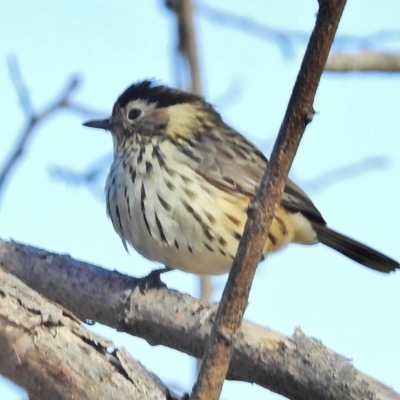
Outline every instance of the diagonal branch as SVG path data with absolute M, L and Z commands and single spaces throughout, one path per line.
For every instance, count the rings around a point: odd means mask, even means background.
M 274 147 L 268 169 L 264 175 L 259 188 L 249 207 L 248 218 L 228 280 L 206 348 L 199 374 L 191 396 L 191 400 L 218 400 L 232 355 L 237 334 L 242 321 L 255 271 L 263 249 L 273 217 L 284 188 L 288 173 L 307 123 L 311 121 L 314 113 L 313 106 L 314 97 L 346 2 L 345 0 L 320 0 L 316 24 L 308 45 L 277 140 Z

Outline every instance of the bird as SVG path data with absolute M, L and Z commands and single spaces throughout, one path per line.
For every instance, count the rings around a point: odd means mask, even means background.
M 107 213 L 126 250 L 130 245 L 146 258 L 164 264 L 167 270 L 176 269 L 200 275 L 218 275 L 230 271 L 246 222 L 248 206 L 258 188 L 269 161 L 258 148 L 233 128 L 226 124 L 214 107 L 201 96 L 186 91 L 165 86 L 154 80 L 146 79 L 133 84 L 122 93 L 115 103 L 110 118 L 86 121 L 83 126 L 110 131 L 113 139 L 113 160 L 105 185 Z M 274 216 L 262 253 L 263 257 L 292 243 L 307 245 L 322 243 L 358 263 L 373 270 L 386 273 L 399 269 L 399 262 L 349 237 L 331 229 L 307 194 L 291 180 L 287 179 L 282 197 Z

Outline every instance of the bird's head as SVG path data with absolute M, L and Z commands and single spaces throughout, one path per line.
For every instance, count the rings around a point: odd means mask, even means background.
M 200 96 L 180 90 L 157 84 L 150 80 L 144 80 L 132 85 L 121 94 L 114 105 L 111 116 L 107 119 L 86 121 L 83 125 L 94 128 L 104 129 L 112 132 L 115 147 L 131 138 L 140 141 L 149 141 L 158 136 L 160 140 L 165 139 L 190 139 L 196 133 L 201 134 L 202 130 L 220 120 L 220 116 L 209 103 Z

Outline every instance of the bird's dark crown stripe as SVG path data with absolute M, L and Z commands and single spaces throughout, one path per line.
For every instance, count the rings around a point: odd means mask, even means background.
M 118 99 L 116 104 L 123 108 L 130 102 L 135 100 L 142 99 L 146 100 L 151 103 L 157 103 L 159 107 L 166 107 L 183 103 L 191 103 L 201 101 L 203 101 L 203 98 L 197 95 L 189 93 L 176 89 L 172 89 L 162 85 L 158 85 L 155 80 L 143 80 L 132 85 L 122 93 Z

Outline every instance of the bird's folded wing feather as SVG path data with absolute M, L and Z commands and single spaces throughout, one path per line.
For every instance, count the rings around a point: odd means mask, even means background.
M 226 135 L 203 135 L 201 141 L 194 144 L 194 148 L 201 161 L 196 163 L 195 169 L 202 177 L 222 190 L 237 196 L 254 196 L 267 166 L 268 162 L 264 155 L 254 146 L 238 133 L 233 134 L 231 130 L 228 130 Z M 281 204 L 290 211 L 295 212 L 300 212 L 313 221 L 325 225 L 324 219 L 305 192 L 301 189 L 288 178 L 281 201 Z

